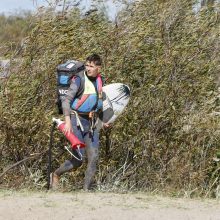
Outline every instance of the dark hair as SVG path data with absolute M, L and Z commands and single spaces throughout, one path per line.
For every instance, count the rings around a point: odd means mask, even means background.
M 100 66 L 102 65 L 102 61 L 101 57 L 97 54 L 92 54 L 86 58 L 86 62 L 93 62 L 95 65 Z

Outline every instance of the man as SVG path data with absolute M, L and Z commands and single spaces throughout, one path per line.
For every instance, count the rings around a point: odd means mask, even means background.
M 78 139 L 86 144 L 86 148 L 78 150 L 72 150 L 73 157 L 69 160 L 67 160 L 53 173 L 52 178 L 52 182 L 51 187 L 56 188 L 59 182 L 59 177 L 64 173 L 69 171 L 82 165 L 82 161 L 80 159 L 80 154 L 84 155 L 86 153 L 88 159 L 88 163 L 87 168 L 85 173 L 84 190 L 89 190 L 94 176 L 96 171 L 96 166 L 98 158 L 99 152 L 99 133 L 95 126 L 95 119 L 97 116 L 97 112 L 101 109 L 102 105 L 102 82 L 100 74 L 102 62 L 100 56 L 96 54 L 92 54 L 91 56 L 87 57 L 85 67 L 85 71 L 80 73 L 73 77 L 72 81 L 64 100 L 62 103 L 63 112 L 65 117 L 65 132 L 68 133 L 72 131 L 76 135 Z M 109 125 L 105 125 L 105 127 L 109 127 Z

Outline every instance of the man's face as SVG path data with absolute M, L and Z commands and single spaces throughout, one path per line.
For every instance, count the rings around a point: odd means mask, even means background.
M 91 62 L 87 61 L 85 67 L 86 65 L 86 71 L 88 76 L 92 77 L 96 77 L 100 72 L 101 66 L 96 65 L 94 62 Z

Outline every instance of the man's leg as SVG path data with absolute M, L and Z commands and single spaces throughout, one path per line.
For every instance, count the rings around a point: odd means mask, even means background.
M 80 157 L 76 150 L 72 150 L 72 153 L 75 157 L 72 156 L 73 157 L 69 160 L 67 160 L 62 164 L 61 165 L 54 173 L 58 176 L 60 176 L 64 173 L 68 172 L 74 168 L 76 169 L 77 168 L 81 166 L 82 165 L 82 161 L 75 158 L 76 157 L 79 158 L 80 160 Z
M 77 159 L 73 157 L 69 160 L 67 160 L 62 164 L 61 164 L 59 168 L 55 170 L 56 171 L 52 174 L 51 179 L 52 177 L 51 186 L 51 187 L 55 189 L 57 188 L 59 183 L 59 179 L 61 175 L 72 170 L 72 169 L 76 169 L 82 165 L 82 161 L 81 160 L 77 160 Z M 72 150 L 72 154 L 78 158 L 80 158 L 80 157 L 76 150 Z M 83 154 L 83 152 L 80 153 Z
M 73 155 L 70 160 L 67 160 L 57 169 L 55 171 L 52 175 L 51 177 L 52 179 L 51 183 L 51 187 L 55 189 L 58 186 L 59 182 L 59 177 L 64 173 L 68 172 L 73 169 L 75 168 L 75 169 L 81 166 L 82 165 L 82 161 L 78 160 L 75 157 L 76 157 L 79 158 L 80 158 L 79 154 L 78 154 L 77 150 L 72 150 L 72 154 L 75 156 L 74 158 Z M 74 115 L 72 117 L 71 115 L 71 120 L 72 124 L 73 132 L 78 139 L 83 142 L 83 135 L 79 127 L 77 127 L 76 119 Z M 84 150 L 80 150 L 81 155 L 82 154 L 84 154 Z
M 95 175 L 99 154 L 99 133 L 96 129 L 93 134 L 92 136 L 90 132 L 84 137 L 84 139 L 87 145 L 86 150 L 88 161 L 87 168 L 85 173 L 84 190 L 89 190 L 91 186 L 91 184 Z

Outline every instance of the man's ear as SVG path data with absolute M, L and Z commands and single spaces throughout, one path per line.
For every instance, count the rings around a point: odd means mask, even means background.
M 98 66 L 98 71 L 100 74 L 101 70 L 101 66 Z

